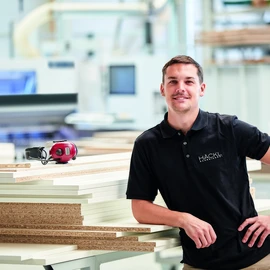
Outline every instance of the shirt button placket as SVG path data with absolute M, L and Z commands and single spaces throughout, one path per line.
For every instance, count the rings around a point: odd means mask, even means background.
M 185 155 L 185 156 L 188 160 L 190 157 L 190 153 L 189 155 L 187 146 L 188 145 L 187 141 L 184 141 L 183 144 L 183 151 Z

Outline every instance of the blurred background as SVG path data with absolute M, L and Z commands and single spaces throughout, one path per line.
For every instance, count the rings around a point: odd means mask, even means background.
M 204 68 L 207 87 L 206 95 L 201 101 L 201 108 L 210 111 L 237 115 L 241 119 L 257 126 L 265 132 L 270 132 L 269 108 L 268 104 L 270 96 L 269 56 L 270 52 L 270 7 L 266 1 L 178 0 L 73 0 L 68 2 L 61 0 L 13 0 L 4 2 L 0 13 L 0 141 L 15 144 L 16 158 L 21 158 L 23 154 L 20 150 L 27 146 L 41 144 L 45 141 L 59 139 L 78 139 L 92 136 L 97 131 L 142 130 L 150 127 L 161 121 L 166 108 L 163 98 L 159 94 L 162 67 L 168 59 L 178 54 L 188 54 L 197 60 Z

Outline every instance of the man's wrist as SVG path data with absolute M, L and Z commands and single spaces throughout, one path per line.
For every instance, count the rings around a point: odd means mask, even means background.
M 178 222 L 176 223 L 180 224 L 178 226 L 179 228 L 183 228 L 184 229 L 186 224 L 186 220 L 188 213 L 181 212 L 177 212 L 178 216 Z

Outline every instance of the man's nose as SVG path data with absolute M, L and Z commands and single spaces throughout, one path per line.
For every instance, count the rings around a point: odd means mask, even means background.
M 177 89 L 176 87 L 176 92 L 184 92 L 185 91 L 185 87 L 184 82 L 178 82 Z

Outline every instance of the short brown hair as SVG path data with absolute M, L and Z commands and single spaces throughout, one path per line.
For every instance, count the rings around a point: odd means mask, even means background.
M 174 57 L 167 62 L 162 69 L 162 82 L 164 82 L 164 78 L 166 73 L 166 71 L 168 67 L 174 64 L 189 64 L 194 65 L 197 69 L 197 74 L 199 78 L 200 83 L 204 82 L 203 81 L 203 70 L 199 63 L 197 63 L 194 59 L 189 56 L 183 55 L 179 55 Z

